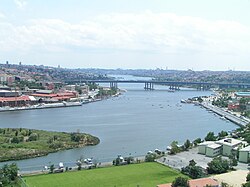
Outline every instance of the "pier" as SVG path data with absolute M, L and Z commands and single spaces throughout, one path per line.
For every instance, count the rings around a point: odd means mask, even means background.
M 234 115 L 226 111 L 225 111 L 222 109 L 209 103 L 204 102 L 200 104 L 202 105 L 200 106 L 202 106 L 207 109 L 214 112 L 215 113 L 236 124 L 241 127 L 245 127 L 246 125 L 250 123 L 250 120 L 244 119 L 240 117 Z

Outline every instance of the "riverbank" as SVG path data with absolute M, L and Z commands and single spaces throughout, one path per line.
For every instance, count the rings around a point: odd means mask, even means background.
M 210 112 L 212 112 L 218 115 L 221 119 L 228 120 L 237 125 L 241 127 L 245 127 L 246 125 L 250 123 L 250 119 L 247 118 L 243 116 L 239 115 L 239 116 L 235 114 L 230 112 L 229 110 L 213 105 L 212 106 L 211 100 L 214 100 L 214 96 L 209 96 L 211 97 L 200 97 L 200 101 L 198 101 L 196 97 L 191 99 L 183 100 L 183 98 L 180 102 L 182 103 L 193 104 L 197 106 L 202 106 L 200 107 L 204 108 Z
M 70 149 L 92 145 L 96 145 L 101 141 L 96 137 L 89 134 L 77 132 L 74 133 L 58 132 L 47 131 L 30 129 L 20 128 L 0 128 L 0 162 L 14 160 L 18 160 L 38 157 L 47 155 L 50 153 L 56 152 L 62 150 Z
M 63 162 L 66 166 L 71 167 L 76 165 L 75 162 L 82 156 L 85 158 L 94 158 L 99 162 L 103 162 L 111 161 L 119 155 L 128 156 L 139 156 L 157 148 L 161 150 L 165 150 L 167 145 L 170 145 L 174 139 L 181 143 L 186 141 L 186 139 L 195 139 L 198 137 L 203 137 L 210 131 L 217 133 L 223 130 L 229 131 L 238 128 L 233 124 L 222 120 L 199 108 L 189 105 L 179 104 L 181 98 L 189 98 L 206 94 L 210 96 L 211 92 L 185 91 L 170 93 L 166 91 L 158 90 L 151 92 L 142 91 L 139 85 L 140 89 L 125 87 L 128 91 L 121 96 L 103 100 L 103 101 L 85 105 L 82 107 L 70 107 L 60 110 L 53 109 L 41 110 L 34 110 L 19 112 L 13 112 L 1 113 L 0 117 L 2 121 L 1 127 L 13 127 L 17 128 L 21 127 L 47 130 L 71 132 L 79 129 L 83 132 L 97 135 L 102 140 L 99 145 L 64 151 L 50 154 L 46 156 L 32 159 L 28 159 L 17 161 L 20 171 L 34 171 L 41 170 L 46 166 L 53 164 L 58 165 L 59 162 Z M 165 89 L 165 87 L 158 87 Z
M 44 103 L 30 106 L 18 107 L 0 107 L 0 112 L 18 111 L 27 110 L 43 109 L 54 108 L 70 107 L 74 107 L 81 106 L 84 104 L 86 104 L 100 101 L 106 99 L 111 98 L 109 97 L 103 97 L 105 98 L 89 99 L 85 100 L 81 102 L 68 102 L 52 103 L 46 104 Z M 121 93 L 110 96 L 112 97 L 118 97 L 120 94 Z
M 246 125 L 250 123 L 250 121 L 247 120 L 232 114 L 225 110 L 223 110 L 223 109 L 206 102 L 201 102 L 203 103 L 199 104 L 208 110 L 213 112 L 219 115 L 223 120 L 224 118 L 236 124 L 241 127 L 245 127 Z
M 172 182 L 177 176 L 185 176 L 178 171 L 177 171 L 158 163 L 152 162 L 149 163 L 133 164 L 121 166 L 117 166 L 98 169 L 89 170 L 74 172 L 66 172 L 58 174 L 54 174 L 31 176 L 23 178 L 27 185 L 31 187 L 34 186 L 38 187 L 43 186 L 49 187 L 50 186 L 76 186 L 95 187 L 104 186 L 102 187 L 119 186 L 136 186 L 151 187 L 160 184 L 168 182 Z

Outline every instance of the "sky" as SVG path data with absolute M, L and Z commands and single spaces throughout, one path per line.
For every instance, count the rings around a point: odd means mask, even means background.
M 112 68 L 135 69 L 153 69 L 157 68 L 187 70 L 187 69 L 200 70 L 250 70 L 250 0 L 105 0 L 0 0 L 0 63 L 14 63 L 44 65 L 69 68 Z

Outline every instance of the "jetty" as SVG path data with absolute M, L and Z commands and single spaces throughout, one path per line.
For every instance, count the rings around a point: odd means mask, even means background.
M 250 123 L 250 120 L 246 118 L 240 117 L 228 112 L 228 111 L 223 110 L 223 109 L 206 102 L 203 102 L 199 104 L 208 110 L 211 111 L 228 120 L 236 124 L 241 127 L 245 127 L 246 125 Z

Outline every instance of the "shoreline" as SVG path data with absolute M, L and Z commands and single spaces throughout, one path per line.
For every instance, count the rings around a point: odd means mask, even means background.
M 98 99 L 95 101 L 99 101 L 107 99 L 114 97 L 116 96 L 114 94 L 113 96 L 105 97 L 98 100 Z M 35 173 L 39 171 L 36 170 L 37 171 L 31 170 L 33 171 L 24 171 L 21 173 L 33 173 L 34 172 Z M 112 161 L 108 162 L 103 162 L 103 164 L 106 163 L 111 163 Z M 75 163 L 68 163 L 73 165 Z M 136 155 L 135 158 L 137 157 Z M 95 102 L 94 100 L 93 102 Z M 86 102 L 85 104 L 87 104 Z M 42 170 L 38 170 L 40 171 Z M 118 95 L 119 95 L 119 94 L 118 93 Z
M 102 98 L 88 99 L 83 101 L 65 102 L 52 103 L 46 104 L 44 103 L 36 105 L 29 106 L 23 107 L 10 107 L 6 108 L 0 107 L 0 112 L 7 112 L 16 111 L 33 110 L 41 109 L 56 108 L 74 107 L 78 107 L 81 106 L 85 104 L 92 103 L 100 101 L 111 98 L 112 97 L 117 97 L 122 94 L 120 93 L 122 92 L 118 92 L 118 93 L 114 95 L 108 96 Z
M 228 120 L 241 127 L 245 127 L 249 122 L 250 124 L 250 121 L 248 121 L 239 117 L 236 116 L 232 114 L 227 111 L 223 110 L 223 109 L 216 106 L 211 105 L 207 103 L 201 103 L 200 105 L 206 109 L 213 112 L 214 113 Z
M 41 169 L 42 170 L 28 171 L 19 171 L 19 175 L 20 174 L 23 176 L 30 176 L 35 175 L 48 174 L 49 172 L 49 170 L 45 170 Z M 115 166 L 113 165 L 113 161 L 107 161 L 105 162 L 98 162 L 96 168 L 103 168 Z M 145 162 L 145 155 L 140 155 L 142 156 L 137 156 L 133 157 L 135 161 L 137 160 L 141 161 L 139 162 L 141 163 Z M 70 167 L 68 166 L 64 167 L 67 168 L 65 167 L 72 168 L 67 172 L 71 172 L 78 171 L 78 167 L 75 161 L 75 166 Z M 81 168 L 83 168 L 80 170 L 88 170 L 89 168 L 90 167 L 94 165 L 89 165 L 85 163 L 84 163 Z

